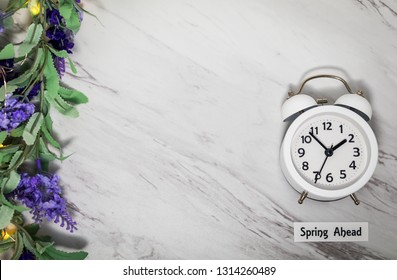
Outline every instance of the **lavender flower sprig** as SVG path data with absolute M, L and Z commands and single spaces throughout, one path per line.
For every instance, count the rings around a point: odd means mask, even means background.
M 31 117 L 35 110 L 35 106 L 30 103 L 26 103 L 21 101 L 17 98 L 11 97 L 11 95 L 7 95 L 3 107 L 0 111 L 0 131 L 7 131 L 9 132 L 14 129 L 27 120 Z
M 65 201 L 61 195 L 62 191 L 58 184 L 60 179 L 58 175 L 49 175 L 37 174 L 33 176 L 30 176 L 26 173 L 22 173 L 20 182 L 14 192 L 9 195 L 20 201 L 29 208 L 31 209 L 30 213 L 33 214 L 33 218 L 36 223 L 42 223 L 44 218 L 49 221 L 53 221 L 56 223 L 60 222 L 60 226 L 63 227 L 66 225 L 66 229 L 72 232 L 77 229 L 76 227 L 76 223 L 67 211 Z
M 27 8 L 31 14 L 33 21 L 27 30 L 25 40 L 17 46 L 11 42 L 0 48 L 0 157 L 2 189 L 3 199 L 0 204 L 2 210 L 2 224 L 8 224 L 6 228 L 1 230 L 6 232 L 11 241 L 6 244 L 14 250 L 11 259 L 83 259 L 87 257 L 87 252 L 63 252 L 55 248 L 50 238 L 37 236 L 41 223 L 48 221 L 57 223 L 71 232 L 77 230 L 76 223 L 71 217 L 59 183 L 60 179 L 58 175 L 48 173 L 51 161 L 64 159 L 61 146 L 54 134 L 51 113 L 53 108 L 65 116 L 78 117 L 78 112 L 74 106 L 87 102 L 88 98 L 80 91 L 65 87 L 60 81 L 66 70 L 66 58 L 75 74 L 76 69 L 70 57 L 74 46 L 74 36 L 79 30 L 84 10 L 79 4 L 81 0 L 68 0 L 60 1 L 54 0 L 38 1 L 34 0 L 26 1 L 10 0 L 4 9 L 0 11 L 0 34 L 8 27 L 7 33 L 13 32 L 11 15 L 20 9 Z M 23 211 L 27 208 L 18 205 L 22 204 L 29 209 L 33 220 L 33 224 L 25 224 Z M 36 161 L 37 173 L 27 173 L 28 162 Z M 12 231 L 10 225 L 17 229 Z
M 54 9 L 46 9 L 46 18 L 50 28 L 46 31 L 46 35 L 49 39 L 48 43 L 56 50 L 61 51 L 63 50 L 70 54 L 71 54 L 74 46 L 73 39 L 74 41 L 74 36 L 73 32 L 65 27 L 65 22 L 58 9 L 52 8 Z M 62 77 L 65 72 L 65 58 L 53 55 L 54 64 L 60 77 Z

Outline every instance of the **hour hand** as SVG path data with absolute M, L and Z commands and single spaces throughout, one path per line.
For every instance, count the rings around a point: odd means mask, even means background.
M 327 148 L 315 135 L 311 132 L 309 132 L 309 135 L 313 137 L 326 151 L 327 149 Z
M 333 147 L 333 151 L 334 151 L 341 146 L 347 142 L 347 139 L 343 139 L 342 141 L 337 144 Z

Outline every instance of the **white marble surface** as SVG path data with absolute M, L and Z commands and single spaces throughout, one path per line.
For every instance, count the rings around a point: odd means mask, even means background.
M 277 0 L 139 0 L 87 1 L 84 8 L 98 16 L 100 22 L 86 15 L 81 32 L 77 35 L 74 59 L 79 65 L 78 78 L 67 75 L 65 82 L 87 93 L 91 103 L 80 108 L 81 118 L 74 120 L 57 117 L 55 122 L 66 145 L 66 151 L 76 153 L 62 164 L 60 170 L 67 197 L 74 205 L 74 216 L 79 224 L 79 232 L 72 237 L 55 228 L 58 243 L 90 251 L 89 259 L 336 259 L 397 258 L 397 136 L 395 128 L 397 121 L 397 2 L 392 0 L 309 1 Z M 378 138 L 380 150 L 379 163 L 373 178 L 357 195 L 363 203 L 356 207 L 349 198 L 328 204 L 307 200 L 302 206 L 297 203 L 298 195 L 284 179 L 279 166 L 279 149 L 286 126 L 281 120 L 280 108 L 290 86 L 296 88 L 303 77 L 316 73 L 341 74 L 349 80 L 355 89 L 362 88 L 373 105 L 374 117 L 371 124 Z M 293 243 L 292 224 L 296 221 L 356 221 L 369 222 L 369 242 L 351 243 Z M 345 90 L 337 82 L 312 82 L 310 91 L 335 99 Z

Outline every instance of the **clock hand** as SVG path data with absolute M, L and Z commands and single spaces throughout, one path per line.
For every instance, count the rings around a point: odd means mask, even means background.
M 326 156 L 326 157 L 320 169 L 319 174 L 320 176 L 321 174 L 321 173 L 327 160 L 329 157 L 330 156 Z
M 316 172 L 315 179 L 315 183 L 317 183 L 317 182 L 321 177 L 321 173 L 324 167 L 326 162 L 330 155 L 333 155 L 331 154 L 327 154 L 326 152 L 326 157 L 321 167 L 319 172 Z M 331 149 L 332 151 L 333 147 L 332 145 L 330 149 Z
M 321 167 L 319 172 L 316 172 L 315 179 L 315 183 L 317 183 L 317 182 L 321 177 L 321 173 L 327 160 L 329 157 L 328 155 L 327 155 Z
M 332 148 L 332 147 L 330 148 L 334 151 L 341 146 L 347 142 L 347 139 L 345 139 L 343 140 L 336 145 L 334 145 L 336 146 Z
M 313 133 L 309 132 L 309 136 L 310 135 L 323 147 L 326 151 L 327 148 L 316 136 L 315 137 Z
M 323 169 L 328 158 L 329 157 L 333 155 L 334 151 L 340 147 L 347 142 L 347 139 L 344 139 L 336 145 L 334 147 L 333 145 L 328 149 L 329 148 L 325 148 L 325 153 L 326 157 L 320 169 L 321 170 L 317 172 L 313 172 L 315 173 L 315 184 L 321 177 L 321 173 Z M 316 138 L 310 133 L 308 133 L 312 135 L 315 140 Z M 321 144 L 318 140 L 317 141 Z

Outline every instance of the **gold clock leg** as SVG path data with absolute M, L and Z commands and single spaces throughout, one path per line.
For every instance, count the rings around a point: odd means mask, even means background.
M 354 202 L 356 204 L 354 205 L 359 205 L 360 203 L 360 201 L 359 201 L 354 193 L 353 193 L 351 194 L 350 195 L 350 196 Z
M 328 103 L 328 100 L 325 98 L 320 98 L 316 99 L 317 104 L 321 104 L 320 105 Z
M 308 193 L 309 192 L 306 191 L 302 192 L 300 197 L 298 201 L 299 204 L 302 204 L 305 199 L 308 195 Z

